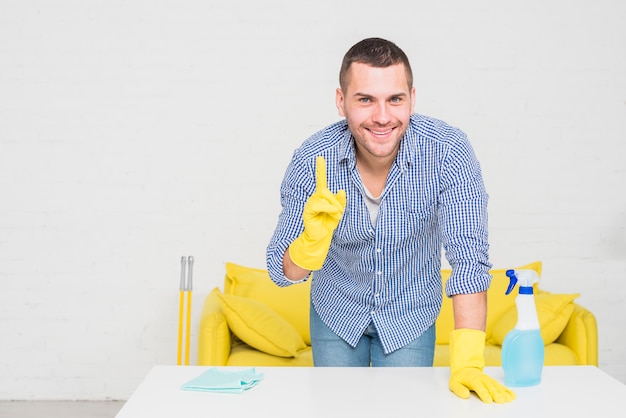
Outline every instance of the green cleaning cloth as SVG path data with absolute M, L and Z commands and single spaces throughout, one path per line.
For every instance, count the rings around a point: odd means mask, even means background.
M 264 375 L 256 372 L 254 368 L 234 371 L 213 367 L 204 372 L 200 375 L 182 385 L 182 390 L 202 391 L 220 393 L 241 393 L 253 387 L 262 380 Z

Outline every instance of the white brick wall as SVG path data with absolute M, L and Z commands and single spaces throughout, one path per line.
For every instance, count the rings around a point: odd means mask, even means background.
M 293 1 L 238 2 L 176 1 L 136 2 L 110 1 L 0 1 L 0 357 L 0 399 L 126 399 L 152 365 L 176 363 L 179 267 L 182 254 L 196 256 L 192 326 L 196 325 L 203 298 L 214 286 L 221 286 L 226 260 L 263 268 L 265 247 L 279 210 L 278 187 L 292 150 L 314 131 L 338 118 L 333 102 L 339 64 L 345 49 L 365 36 L 381 36 L 396 41 L 412 59 L 418 96 L 417 111 L 447 120 L 468 132 L 481 159 L 491 199 L 490 212 L 492 260 L 497 267 L 514 266 L 538 259 L 544 262 L 543 288 L 554 291 L 582 293 L 579 301 L 597 314 L 600 334 L 600 368 L 626 383 L 626 352 L 624 339 L 626 247 L 625 143 L 626 139 L 626 3 L 619 1 L 574 2 L 533 0 L 514 4 L 492 0 L 431 2 L 319 1 L 300 5 Z M 195 361 L 196 332 L 192 333 L 192 356 Z

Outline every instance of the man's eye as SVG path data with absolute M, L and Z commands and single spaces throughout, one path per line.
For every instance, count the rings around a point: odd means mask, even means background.
M 368 98 L 362 97 L 364 98 L 360 98 L 359 101 L 359 102 L 364 103 L 369 103 L 371 100 Z
M 400 97 L 392 97 L 391 100 L 392 103 L 400 103 L 402 100 L 402 98 Z

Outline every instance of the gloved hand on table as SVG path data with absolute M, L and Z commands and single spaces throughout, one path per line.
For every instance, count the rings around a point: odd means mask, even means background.
M 303 215 L 304 230 L 301 235 L 292 242 L 288 250 L 291 260 L 298 266 L 307 270 L 319 270 L 323 265 L 329 250 L 334 230 L 336 229 L 343 215 L 346 204 L 346 194 L 344 190 L 340 190 L 334 195 L 327 187 L 326 164 L 324 158 L 319 156 L 316 161 L 316 190 L 309 198 L 304 206 Z
M 483 373 L 484 361 L 485 333 L 479 330 L 469 329 L 459 329 L 452 331 L 450 338 L 450 374 L 449 389 L 461 398 L 466 399 L 470 397 L 470 391 L 474 391 L 484 403 L 503 403 L 512 401 L 516 398 L 515 393 L 491 377 Z

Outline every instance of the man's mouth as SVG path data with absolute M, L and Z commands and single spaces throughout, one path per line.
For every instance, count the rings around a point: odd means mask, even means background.
M 393 128 L 389 128 L 389 129 L 383 131 L 370 129 L 368 130 L 374 135 L 379 136 L 383 136 L 387 135 L 392 132 Z

